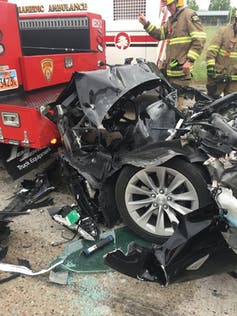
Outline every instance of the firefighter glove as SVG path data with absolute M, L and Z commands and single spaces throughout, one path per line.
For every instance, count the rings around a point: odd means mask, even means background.
M 207 66 L 207 74 L 208 76 L 213 78 L 214 77 L 215 77 L 216 72 L 215 71 L 215 67 L 213 66 Z
M 172 59 L 172 60 L 169 65 L 170 65 L 171 68 L 174 68 L 178 66 L 179 64 L 179 63 L 177 59 Z

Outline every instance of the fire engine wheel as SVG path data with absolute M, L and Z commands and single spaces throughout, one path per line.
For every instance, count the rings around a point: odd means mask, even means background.
M 164 241 L 173 234 L 173 223 L 177 224 L 181 221 L 183 216 L 198 208 L 208 204 L 210 197 L 207 185 L 197 168 L 189 163 L 179 159 L 175 159 L 160 166 L 151 167 L 142 169 L 132 166 L 127 166 L 121 171 L 116 184 L 116 200 L 117 206 L 124 223 L 136 233 L 142 237 L 155 242 L 160 242 Z

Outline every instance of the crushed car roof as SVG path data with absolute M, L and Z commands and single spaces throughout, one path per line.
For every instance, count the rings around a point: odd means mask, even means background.
M 137 63 L 139 64 L 125 65 L 100 70 L 85 72 L 75 72 L 69 84 L 56 101 L 57 105 L 64 102 L 65 106 L 65 99 L 71 101 L 66 97 L 75 93 L 75 86 L 76 88 L 77 96 L 73 96 L 78 98 L 81 105 L 82 109 L 90 121 L 92 121 L 96 126 L 100 125 L 107 111 L 122 97 L 126 98 L 126 94 L 131 92 L 135 94 L 144 91 L 144 86 L 147 85 L 147 90 L 153 89 L 162 81 L 164 82 L 172 89 L 160 72 L 159 74 L 154 64 L 150 63 Z M 143 85 L 142 89 L 140 92 L 139 85 Z

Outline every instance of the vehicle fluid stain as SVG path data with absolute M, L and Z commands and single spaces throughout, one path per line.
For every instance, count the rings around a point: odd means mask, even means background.
M 107 288 L 110 287 L 110 296 L 107 300 L 107 305 L 109 305 L 112 312 L 110 315 L 122 316 L 126 315 L 143 316 L 149 315 L 150 316 L 185 316 L 188 314 L 182 314 L 182 312 L 185 308 L 179 314 L 177 311 L 177 307 L 181 304 L 187 304 L 191 299 L 192 301 L 195 291 L 195 284 L 188 282 L 173 284 L 166 287 L 161 286 L 157 283 L 149 282 L 143 282 L 123 275 L 121 279 L 121 274 L 114 273 L 113 278 L 109 275 L 103 277 L 103 281 Z

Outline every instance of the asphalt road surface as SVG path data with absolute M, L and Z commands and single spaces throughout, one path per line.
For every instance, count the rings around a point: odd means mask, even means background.
M 0 302 L 1 306 L 0 315 L 28 316 L 35 315 L 94 316 L 121 316 L 125 315 L 148 316 L 182 316 L 186 315 L 221 316 L 226 315 L 237 316 L 237 280 L 227 274 L 217 275 L 202 279 L 162 287 L 157 283 L 153 283 L 136 280 L 115 272 L 87 274 L 72 274 L 68 285 L 59 285 L 49 282 L 48 274 L 37 276 L 21 276 L 8 282 L 1 284 Z M 10 225 L 11 229 L 8 254 L 2 261 L 6 263 L 17 264 L 17 258 L 28 260 L 34 272 L 48 267 L 54 258 L 62 253 L 64 246 L 52 247 L 51 242 L 61 240 L 62 227 L 51 219 L 46 208 L 31 211 L 30 215 L 26 215 L 15 218 Z M 16 191 L 18 182 L 14 182 L 4 170 L 0 168 L 0 209 L 4 208 L 9 202 L 8 198 Z M 53 195 L 56 206 L 73 203 L 72 196 L 64 192 L 54 192 Z M 6 273 L 0 272 L 0 279 L 6 277 Z

